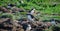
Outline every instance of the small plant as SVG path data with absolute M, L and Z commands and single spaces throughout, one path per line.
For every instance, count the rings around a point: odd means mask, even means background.
M 2 13 L 0 17 L 1 18 L 9 18 L 13 19 L 13 15 L 8 13 Z

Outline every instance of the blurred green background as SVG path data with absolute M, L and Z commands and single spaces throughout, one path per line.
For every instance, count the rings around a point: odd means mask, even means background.
M 37 10 L 35 11 L 39 11 L 41 15 L 39 16 L 37 16 L 38 19 L 38 17 L 42 20 L 46 20 L 45 19 L 47 20 L 52 18 L 60 20 L 60 0 L 0 0 L 0 6 L 5 6 L 6 8 L 9 3 L 14 4 L 16 4 L 16 7 L 26 9 L 24 10 L 29 10 L 33 7 Z M 16 13 L 16 15 L 13 15 L 13 18 L 16 18 L 16 19 L 22 16 L 21 15 L 20 13 Z M 3 14 L 5 13 L 3 13 L 1 14 L 0 12 L 0 16 Z M 56 14 L 57 15 L 52 15 L 52 14 Z M 46 14 L 47 14 L 47 15 L 46 16 Z M 15 16 L 16 17 L 14 17 L 14 16 Z

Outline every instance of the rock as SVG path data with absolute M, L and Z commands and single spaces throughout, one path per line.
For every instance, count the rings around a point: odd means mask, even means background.
M 8 9 L 4 7 L 0 7 L 0 11 L 4 13 L 9 13 L 11 11 L 9 10 Z
M 19 12 L 24 12 L 24 10 L 16 7 L 13 7 L 12 9 L 11 7 L 12 13 Z
M 14 22 L 14 21 L 9 18 L 3 18 L 5 19 L 0 19 L 0 29 L 1 31 L 5 30 L 10 31 L 14 31 L 22 29 L 22 26 L 20 24 L 16 26 L 16 24 L 15 23 L 19 24 L 16 22 Z M 19 27 L 19 25 L 20 25 L 20 26 Z

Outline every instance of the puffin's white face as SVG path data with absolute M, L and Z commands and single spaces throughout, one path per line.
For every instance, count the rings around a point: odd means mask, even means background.
M 34 8 L 33 10 L 35 10 Z
M 31 14 L 34 14 L 35 10 L 34 8 L 31 12 Z

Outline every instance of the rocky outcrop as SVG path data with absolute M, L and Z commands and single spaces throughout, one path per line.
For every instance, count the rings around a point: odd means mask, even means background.
M 19 24 L 9 18 L 3 18 L 5 19 L 0 19 L 0 31 L 6 31 L 4 30 L 9 31 L 19 31 L 23 30 L 21 25 L 20 24 L 18 25 Z

